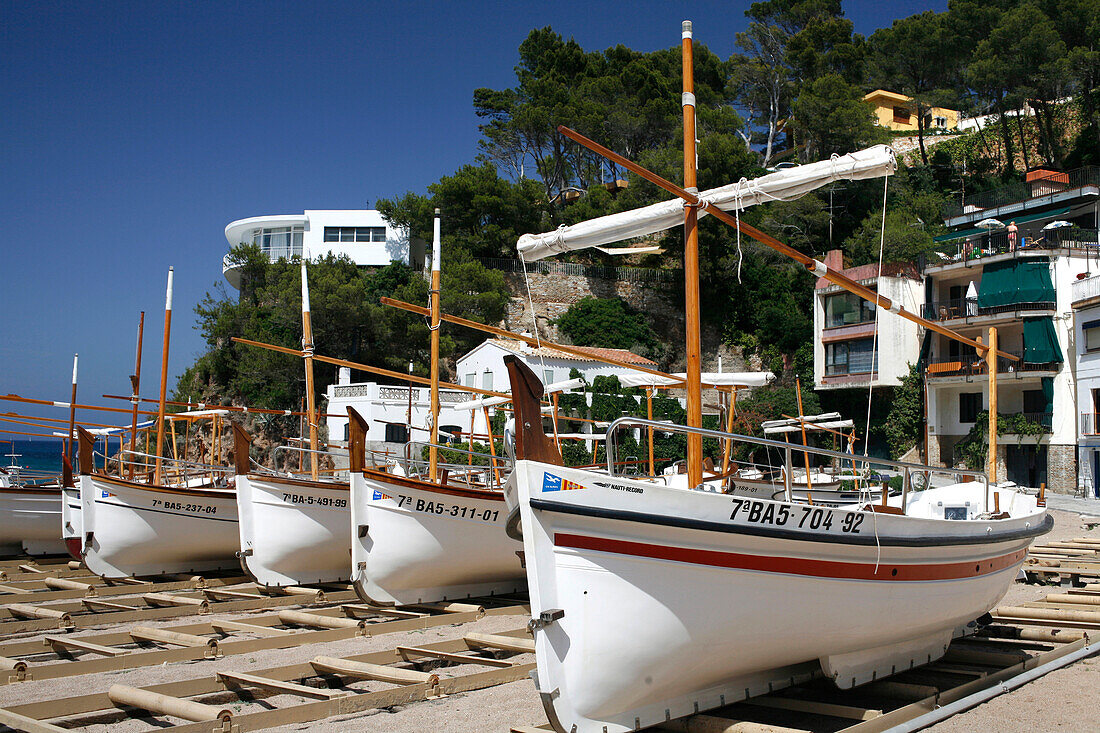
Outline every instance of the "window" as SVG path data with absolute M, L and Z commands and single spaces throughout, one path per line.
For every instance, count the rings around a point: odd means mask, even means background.
M 386 242 L 386 227 L 324 227 L 324 242 L 357 243 Z
M 825 327 L 829 328 L 875 321 L 874 307 L 871 303 L 851 293 L 842 293 L 834 295 L 827 296 L 825 304 Z
M 976 422 L 977 416 L 983 407 L 983 395 L 980 391 L 976 393 L 959 393 L 959 421 L 962 423 L 972 423 Z
M 465 375 L 464 386 L 471 387 L 476 386 L 476 372 L 470 372 Z
M 893 107 L 893 120 L 895 123 L 908 124 L 910 123 L 910 111 L 904 107 Z
M 862 339 L 851 341 L 826 344 L 826 376 L 868 373 L 877 370 L 877 351 L 873 351 L 873 339 Z
M 343 441 L 347 443 L 350 439 L 350 423 L 345 423 L 343 429 Z
M 1047 399 L 1041 390 L 1025 390 L 1022 392 L 1023 404 L 1023 413 L 1042 414 L 1047 412 L 1048 408 Z
M 257 246 L 274 261 L 280 258 L 289 258 L 302 255 L 302 246 L 304 227 L 276 227 L 251 230 L 251 243 Z
M 493 390 L 493 372 L 486 370 L 482 375 L 482 389 L 487 390 Z
M 1090 353 L 1100 351 L 1100 320 L 1095 320 L 1084 323 L 1082 328 L 1084 337 L 1085 351 Z
M 405 444 L 408 440 L 408 433 L 407 426 L 401 424 L 387 423 L 385 427 L 385 442 L 398 443 Z
M 548 385 L 553 383 L 554 379 L 554 373 L 552 369 L 544 369 L 543 374 L 543 379 L 544 385 Z
M 933 118 L 933 125 L 938 128 L 946 129 L 947 125 L 947 119 L 941 116 L 937 116 Z

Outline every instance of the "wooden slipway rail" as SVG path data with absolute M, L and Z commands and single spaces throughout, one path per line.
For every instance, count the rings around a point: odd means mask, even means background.
M 672 721 L 646 730 L 685 733 L 872 733 L 916 731 L 1015 688 L 1047 672 L 1100 652 L 1100 584 L 1050 594 L 1041 601 L 994 609 L 988 624 L 977 629 L 975 634 L 955 639 L 942 659 L 851 690 L 838 690 L 830 680 L 822 678 L 817 662 L 806 664 L 806 674 L 800 679 L 777 679 L 771 694 L 752 698 L 717 710 Z M 550 726 L 513 726 L 513 733 L 544 733 Z
M 186 574 L 167 576 L 157 576 L 152 579 L 138 579 L 130 578 L 107 581 L 95 576 L 72 575 L 60 576 L 50 573 L 44 577 L 40 576 L 36 579 L 0 583 L 0 603 L 38 603 L 48 601 L 81 598 L 94 598 L 176 590 L 214 588 L 248 583 L 249 579 L 244 576 L 197 576 Z
M 285 587 L 277 591 L 261 589 L 253 584 L 218 588 L 211 587 L 172 593 L 147 591 L 143 585 L 127 589 L 131 596 L 114 598 L 84 597 L 77 601 L 38 604 L 27 602 L 10 602 L 0 607 L 0 635 L 81 628 L 110 624 L 163 619 L 214 613 L 224 613 L 332 601 L 353 601 L 358 596 L 347 586 L 332 592 L 314 588 Z
M 156 717 L 158 728 L 188 733 L 238 733 L 411 703 L 521 680 L 535 667 L 531 658 L 506 658 L 533 654 L 533 642 L 524 628 L 502 634 L 468 634 L 458 639 L 340 658 L 317 656 L 304 663 L 245 672 L 223 671 L 209 677 L 137 688 L 114 684 L 107 692 L 37 702 L 0 709 L 0 723 L 27 733 L 55 733 L 94 724 L 108 724 L 132 717 Z
M 348 604 L 305 611 L 287 609 L 279 612 L 245 617 L 239 620 L 224 620 L 151 629 L 139 627 L 91 635 L 47 635 L 38 639 L 0 644 L 0 685 L 37 681 L 187 661 L 215 659 L 273 649 L 283 649 L 470 622 L 487 615 L 529 615 L 529 606 L 515 605 L 490 608 L 469 603 L 450 603 L 414 610 L 379 608 L 358 604 Z
M 1100 539 L 1092 538 L 1079 538 L 1066 541 L 1059 541 L 1033 546 L 1023 569 L 1030 582 L 1053 582 L 1069 587 L 1081 587 L 1090 582 L 1100 582 Z

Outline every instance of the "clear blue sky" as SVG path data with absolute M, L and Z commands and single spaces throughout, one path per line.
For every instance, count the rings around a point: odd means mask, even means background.
M 157 395 L 167 267 L 176 269 L 169 385 L 203 351 L 192 308 L 220 281 L 226 223 L 246 216 L 357 207 L 426 186 L 474 159 L 479 131 L 470 103 L 475 87 L 512 87 L 518 46 L 532 28 L 548 26 L 594 51 L 621 43 L 644 52 L 679 45 L 681 19 L 694 20 L 697 40 L 725 58 L 734 51 L 734 34 L 744 28 L 746 2 L 601 1 L 513 2 L 67 2 L 0 0 L 0 212 L 3 224 L 0 293 L 0 393 L 67 401 L 73 352 L 80 352 L 80 401 L 102 404 L 101 393 L 128 394 L 139 311 L 146 310 L 143 395 Z M 947 0 L 844 0 L 844 11 L 863 35 L 922 9 L 946 10 Z M 23 411 L 58 417 L 64 413 L 0 403 L 0 412 Z

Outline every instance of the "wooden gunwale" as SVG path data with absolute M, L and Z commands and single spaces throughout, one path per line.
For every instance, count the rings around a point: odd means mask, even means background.
M 504 502 L 503 492 L 492 490 L 467 489 L 442 485 L 408 477 L 402 477 L 391 474 L 370 469 L 363 469 L 362 472 L 365 478 L 397 486 L 428 492 L 470 498 Z
M 61 487 L 14 487 L 0 487 L 0 495 L 9 494 L 15 495 L 24 494 L 49 495 L 61 495 Z
M 268 475 L 251 473 L 246 475 L 251 480 L 253 480 L 282 485 L 289 485 L 320 489 L 333 489 L 343 491 L 350 491 L 350 484 L 347 482 L 328 482 Z
M 103 474 L 96 473 L 91 475 L 95 480 L 116 485 L 148 492 L 165 493 L 189 496 L 201 496 L 207 498 L 232 499 L 236 494 L 235 489 L 220 489 L 199 487 L 186 489 L 146 484 L 110 476 Z

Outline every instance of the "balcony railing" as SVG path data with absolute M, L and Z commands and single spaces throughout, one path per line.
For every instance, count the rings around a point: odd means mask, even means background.
M 1070 226 L 1041 231 L 1035 236 L 1020 235 L 1017 239 L 1017 245 L 1013 247 L 1005 230 L 996 231 L 992 233 L 976 235 L 966 240 L 962 239 L 938 246 L 934 251 L 920 257 L 920 269 L 963 262 L 979 266 L 983 259 L 997 255 L 1012 254 L 1018 257 L 1028 257 L 1033 252 L 1052 249 L 1086 250 L 1090 252 L 1100 252 L 1100 237 L 1097 230 Z
M 941 321 L 959 318 L 995 315 L 1005 313 L 1014 313 L 1022 311 L 1054 310 L 1056 306 L 1055 302 L 1045 301 L 1011 304 L 989 307 L 978 307 L 976 300 L 958 299 L 938 301 L 923 304 L 921 313 L 924 318 L 935 321 Z
M 1030 422 L 1038 425 L 1044 433 L 1049 433 L 1053 432 L 1053 413 L 1049 412 L 1020 412 L 1019 414 Z
M 1071 298 L 1071 302 L 1075 303 L 1096 298 L 1100 298 L 1100 275 L 1093 276 L 1072 282 Z
M 925 373 L 931 378 L 970 376 L 986 375 L 988 370 L 985 357 L 974 355 L 965 355 L 961 356 L 939 356 L 928 359 Z M 997 373 L 1034 372 L 1057 372 L 1061 367 L 1061 362 L 1037 363 L 1011 360 L 1005 357 L 997 357 Z M 1023 357 L 1022 351 L 1001 350 L 1018 357 Z
M 1029 199 L 1093 185 L 1100 185 L 1100 169 L 1096 166 L 1087 166 L 1064 173 L 1054 173 L 1049 177 L 1026 182 L 1019 182 L 995 189 L 967 196 L 963 203 L 947 205 L 943 211 L 944 218 L 953 218 L 965 214 L 1025 201 Z

